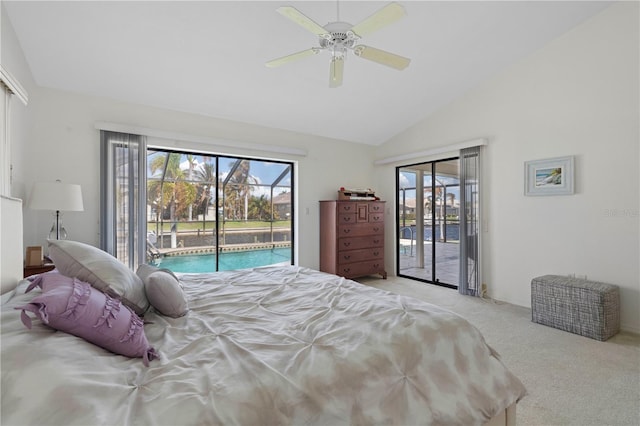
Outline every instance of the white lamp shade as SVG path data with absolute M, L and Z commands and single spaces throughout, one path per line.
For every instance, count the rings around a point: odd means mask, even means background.
M 38 182 L 34 183 L 30 196 L 29 203 L 29 208 L 36 210 L 73 211 L 83 211 L 83 203 L 81 186 L 76 184 L 68 184 L 58 181 L 56 182 Z

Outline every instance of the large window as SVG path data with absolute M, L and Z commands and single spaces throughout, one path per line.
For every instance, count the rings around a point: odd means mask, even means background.
M 104 221 L 112 229 L 104 229 L 105 240 L 102 247 L 133 268 L 140 263 L 149 263 L 180 272 L 209 272 L 294 262 L 293 231 L 293 164 L 289 162 L 227 156 L 144 147 L 132 152 L 130 144 L 125 144 L 121 135 L 103 131 L 103 154 L 109 173 L 103 173 L 104 187 L 111 194 L 102 198 L 106 210 L 114 213 Z M 142 168 L 127 166 L 138 161 L 144 164 Z M 138 214 L 133 213 L 137 202 L 143 207 Z M 137 172 L 135 178 L 132 169 Z

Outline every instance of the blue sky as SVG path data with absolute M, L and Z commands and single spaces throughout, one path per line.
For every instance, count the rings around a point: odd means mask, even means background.
M 270 186 L 282 173 L 288 166 L 289 164 L 250 159 L 250 174 L 259 185 L 267 185 L 265 186 L 253 186 L 252 195 L 259 197 L 263 195 L 267 197 L 271 197 L 271 190 Z M 222 178 L 226 177 L 233 164 L 238 159 L 231 157 L 220 157 L 219 164 Z M 167 152 L 157 151 L 150 149 L 147 161 L 148 175 L 151 179 L 153 177 L 160 178 L 161 170 L 152 175 L 150 168 L 149 169 L 152 159 L 160 155 L 164 156 Z M 274 189 L 273 196 L 290 190 L 291 182 L 291 172 Z M 214 162 L 216 158 L 197 154 L 194 160 L 196 170 L 203 162 Z M 182 153 L 180 160 L 180 168 L 186 171 L 189 167 L 188 157 L 186 153 Z
M 400 172 L 400 188 L 416 188 L 416 173 L 410 172 Z M 458 184 L 458 179 L 450 177 L 438 176 L 437 180 L 445 185 Z M 453 186 L 451 187 L 447 187 L 447 192 L 455 194 L 455 199 L 459 200 L 459 186 Z M 431 176 L 424 175 L 424 184 L 425 188 L 431 188 Z M 415 199 L 415 189 L 406 190 L 406 198 L 411 199 Z

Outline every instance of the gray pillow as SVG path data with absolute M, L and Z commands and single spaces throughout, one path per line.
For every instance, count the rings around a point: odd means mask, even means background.
M 155 266 L 147 264 L 140 264 L 137 269 L 136 274 L 145 284 L 149 276 L 149 275 L 155 272 L 162 271 L 172 275 L 178 282 L 179 280 L 171 270 L 164 268 L 159 268 Z
M 110 296 L 119 299 L 124 304 L 134 310 L 136 314 L 143 315 L 149 307 L 149 303 L 146 297 L 144 285 L 138 276 L 119 260 L 107 253 L 95 247 L 80 242 L 64 240 L 50 240 L 48 244 L 49 250 L 49 255 L 59 272 L 68 277 L 77 278 L 88 283 L 92 286 Z
M 175 318 L 183 316 L 188 312 L 188 303 L 180 282 L 176 278 L 172 273 L 161 270 L 149 274 L 144 284 L 147 297 L 152 306 L 163 315 Z

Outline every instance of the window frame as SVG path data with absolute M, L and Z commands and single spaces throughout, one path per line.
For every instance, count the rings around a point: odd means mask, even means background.
M 179 150 L 158 144 L 155 137 L 152 145 L 147 143 L 147 137 L 103 130 L 101 134 L 101 248 L 118 258 L 134 270 L 142 263 L 147 263 L 147 238 L 137 238 L 137 243 L 131 241 L 132 235 L 147 236 L 147 205 L 148 166 L 147 162 L 150 150 L 169 154 L 190 155 L 206 157 L 215 162 L 215 196 L 212 204 L 215 208 L 215 251 L 219 255 L 220 222 L 219 207 L 220 203 L 221 181 L 220 159 L 230 159 L 239 161 L 255 161 L 280 164 L 287 166 L 271 184 L 260 183 L 254 186 L 271 186 L 271 211 L 270 216 L 271 226 L 270 233 L 273 234 L 273 187 L 278 187 L 286 173 L 290 176 L 290 196 L 290 256 L 291 264 L 296 264 L 295 235 L 296 212 L 295 207 L 295 181 L 296 165 L 294 161 L 279 159 L 245 156 L 196 150 Z M 128 194 L 135 195 L 135 201 L 129 197 L 130 201 L 145 208 L 136 208 L 134 212 L 128 212 L 132 227 L 126 231 L 128 240 L 127 249 L 122 257 L 119 252 L 116 231 L 118 226 L 114 212 L 116 207 L 115 184 L 114 158 L 112 143 L 123 143 L 119 141 L 110 141 L 109 137 L 114 134 L 119 135 L 128 135 L 136 140 L 138 150 L 135 156 L 138 163 L 135 176 L 131 179 Z M 215 269 L 219 271 L 219 256 L 217 256 Z M 128 156 L 133 164 L 133 153 Z M 143 186 L 135 182 L 146 182 Z M 126 256 L 129 252 L 134 256 Z M 190 183 L 196 182 L 191 178 Z

